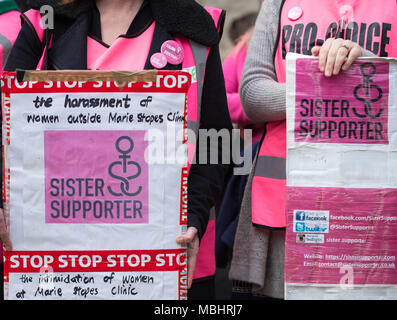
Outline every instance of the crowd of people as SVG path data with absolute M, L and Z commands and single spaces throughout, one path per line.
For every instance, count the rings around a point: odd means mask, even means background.
M 233 126 L 240 130 L 243 143 L 245 130 L 252 130 L 252 139 L 243 151 L 253 154 L 252 167 L 248 175 L 233 175 L 232 164 L 192 164 L 189 173 L 188 228 L 186 233 L 177 238 L 177 242 L 188 246 L 190 299 L 214 299 L 216 267 L 230 269 L 227 275 L 232 283 L 233 297 L 237 299 L 284 299 L 284 266 L 286 178 L 285 174 L 286 152 L 286 52 L 318 56 L 318 67 L 325 77 L 335 76 L 347 70 L 359 56 L 396 56 L 397 41 L 395 29 L 397 6 L 396 0 L 373 1 L 362 0 L 262 0 L 260 11 L 242 17 L 234 22 L 229 35 L 236 44 L 225 60 L 221 61 L 219 50 L 225 16 L 225 11 L 202 7 L 193 0 L 43 0 L 15 1 L 3 0 L 0 4 L 0 34 L 8 40 L 2 41 L 3 69 L 8 71 L 41 69 L 46 70 L 78 70 L 93 69 L 146 70 L 155 68 L 150 60 L 166 40 L 187 39 L 206 49 L 205 68 L 199 80 L 201 89 L 199 129 L 232 130 Z M 55 29 L 43 30 L 37 22 L 40 18 L 40 7 L 51 4 L 55 13 Z M 0 235 L 6 250 L 12 249 L 3 216 L 0 216 Z M 143 47 L 135 48 L 133 40 L 139 37 L 147 37 Z M 376 23 L 386 30 L 370 29 L 363 30 L 361 26 Z M 182 70 L 183 64 L 165 66 L 165 70 Z M 130 59 L 136 49 L 140 50 L 139 58 Z M 280 175 L 275 177 L 276 167 Z

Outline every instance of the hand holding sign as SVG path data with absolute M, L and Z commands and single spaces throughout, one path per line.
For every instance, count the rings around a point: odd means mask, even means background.
M 4 243 L 3 244 L 5 248 L 7 251 L 11 251 L 12 249 L 12 244 L 8 233 L 4 216 L 3 211 L 3 209 L 0 209 L 0 241 Z
M 362 51 L 361 47 L 357 44 L 349 40 L 329 38 L 325 42 L 321 47 L 317 46 L 312 48 L 312 56 L 319 56 L 319 68 L 321 72 L 324 72 L 325 77 L 329 77 L 333 75 L 338 75 L 341 69 L 345 71 L 349 68 L 356 59 L 362 55 Z
M 188 268 L 188 289 L 192 288 L 191 287 L 193 278 L 195 270 L 199 248 L 198 230 L 194 227 L 188 227 L 187 232 L 182 235 L 178 236 L 176 240 L 179 245 L 187 245 L 187 249 L 188 260 L 187 264 Z

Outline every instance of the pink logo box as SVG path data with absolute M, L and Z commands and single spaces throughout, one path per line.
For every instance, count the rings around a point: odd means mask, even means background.
M 295 133 L 295 141 L 300 142 L 323 143 L 384 144 L 388 144 L 388 118 L 389 64 L 384 62 L 358 62 L 342 75 L 334 76 L 327 78 L 318 69 L 318 60 L 296 59 L 296 94 Z
M 46 131 L 45 136 L 45 207 L 46 223 L 148 223 L 148 166 L 143 156 L 148 143 L 144 141 L 145 131 Z

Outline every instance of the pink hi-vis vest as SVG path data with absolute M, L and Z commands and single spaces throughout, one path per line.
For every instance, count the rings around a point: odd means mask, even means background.
M 87 63 L 88 67 L 103 70 L 109 70 L 122 69 L 127 66 L 131 68 L 139 69 L 143 69 L 147 56 L 142 55 L 143 51 L 149 53 L 150 45 L 153 35 L 155 21 L 139 38 L 133 40 L 129 39 L 120 38 L 109 48 L 100 47 L 93 39 L 88 38 L 87 43 L 87 55 L 88 59 Z M 189 171 L 195 155 L 196 145 L 196 141 L 195 137 L 198 137 L 199 124 L 201 112 L 201 104 L 206 64 L 210 48 L 201 45 L 182 37 L 176 37 L 175 39 L 184 49 L 185 56 L 182 66 L 182 70 L 189 72 L 192 76 L 192 84 L 188 94 L 188 128 L 196 134 L 188 138 L 188 154 L 189 162 L 188 169 Z M 208 277 L 214 275 L 216 270 L 215 255 L 215 217 L 214 210 L 211 210 L 210 220 L 208 224 L 206 232 L 201 240 L 194 277 L 195 279 Z M 33 25 L 40 40 L 43 42 L 44 36 L 44 31 L 41 27 L 41 17 L 39 12 L 35 10 L 30 10 L 25 15 Z M 219 22 L 222 17 L 222 10 L 210 7 L 204 7 L 214 20 L 215 26 L 219 26 Z M 43 54 L 36 69 L 42 69 L 47 48 L 44 48 Z M 119 59 L 125 59 L 131 60 L 131 57 L 135 57 L 133 61 L 121 61 Z M 119 65 L 114 65 L 115 61 L 119 61 Z M 128 48 L 128 55 L 125 55 L 126 48 Z M 117 54 L 118 59 L 114 59 Z M 99 50 L 94 53 L 93 50 Z
M 278 81 L 284 83 L 286 79 L 286 62 L 285 57 L 288 52 L 310 55 L 313 45 L 321 46 L 327 38 L 341 38 L 351 40 L 357 43 L 363 48 L 383 57 L 397 57 L 397 0 L 384 0 L 380 1 L 366 0 L 287 0 L 282 3 L 281 10 L 278 41 L 274 62 Z M 252 223 L 257 225 L 275 228 L 284 228 L 286 224 L 285 204 L 286 200 L 286 120 L 267 123 L 267 132 L 260 148 L 255 168 L 252 189 Z

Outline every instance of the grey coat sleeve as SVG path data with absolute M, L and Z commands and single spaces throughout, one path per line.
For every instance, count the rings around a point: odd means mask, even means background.
M 262 123 L 272 121 L 284 120 L 286 115 L 285 109 L 286 99 L 286 93 L 285 84 L 278 83 L 275 70 L 273 56 L 274 48 L 276 44 L 279 24 L 279 13 L 281 4 L 281 0 L 265 0 L 263 4 L 256 23 L 254 32 L 248 48 L 240 89 L 240 94 L 244 110 L 248 118 L 257 123 Z

